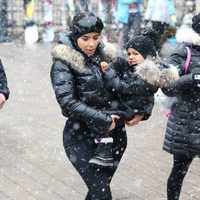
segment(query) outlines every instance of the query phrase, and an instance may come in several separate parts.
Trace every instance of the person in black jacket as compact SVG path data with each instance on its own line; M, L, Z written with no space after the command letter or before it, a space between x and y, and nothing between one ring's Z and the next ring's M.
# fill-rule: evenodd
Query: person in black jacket
M111 200L112 198L110 187L110 183L122 157L127 145L127 136L124 124L116 126L115 120L120 116L113 114L108 114L106 111L110 109L114 110L118 101L115 95L105 87L105 81L103 77L103 73L100 67L102 61L110 62L116 55L116 48L110 44L105 45L100 42L100 34L103 28L102 20L97 17L92 13L78 13L73 19L69 30L62 32L59 37L59 44L55 46L52 51L53 59L53 64L51 70L51 79L53 88L58 102L62 110L62 114L68 118L63 131L63 143L67 156L86 184L88 189L86 200ZM105 132L109 133L109 137L113 139L112 147L113 151L113 160L114 164L112 168L108 169L96 169L90 166L89 161L94 155L96 147L94 140L98 135Z
M3 65L0 59L0 110L3 107L6 101L9 97L9 89L7 85L7 79L4 69Z
M129 41L126 48L128 57L127 61L126 58L118 57L112 61L108 68L106 63L102 65L102 69L105 73L104 75L107 83L107 87L114 91L118 96L121 102L122 109L127 113L131 113L132 117L132 121L127 122L127 125L134 125L143 119L146 120L150 117L154 103L154 93L158 90L158 85L155 81L153 85L140 78L138 75L140 68L147 66L149 67L148 73L145 75L153 79L157 79L156 75L160 75L154 72L158 68L154 65L158 65L156 58L156 48L155 46L157 37L157 33L150 29L146 29L141 35L136 37ZM150 76L155 73L154 77Z
M157 85L152 85L137 76L136 69L146 65L150 67L149 73L154 73L155 65L156 50L155 46L156 34L153 30L149 30L144 32L141 36L137 36L128 43L127 48L128 60L122 57L118 57L108 65L108 63L104 62L101 63L101 68L104 73L104 77L106 81L106 87L118 96L120 103L118 109L122 111L121 113L118 113L123 121L129 126L135 125L142 120L146 120L150 117L154 103L154 93L157 91L158 87ZM99 154L90 159L89 162L91 164L98 167L101 163L101 154L106 151L102 148L98 150ZM101 137L96 139L102 141L106 139ZM126 115L122 114L126 112Z
M175 96L177 99L175 103L173 104L171 114L168 120L163 149L172 154L173 156L173 165L172 170L169 176L167 184L167 200L178 200L179 198L184 178L194 157L200 157L200 63L200 14L193 17L192 28L180 28L178 31L176 36L177 40L181 45L169 56L168 63L176 67L179 74L179 79L170 85L161 89L166 95L171 96ZM191 55L190 62L187 74L185 72L184 65L186 61L187 53L186 47L190 48Z

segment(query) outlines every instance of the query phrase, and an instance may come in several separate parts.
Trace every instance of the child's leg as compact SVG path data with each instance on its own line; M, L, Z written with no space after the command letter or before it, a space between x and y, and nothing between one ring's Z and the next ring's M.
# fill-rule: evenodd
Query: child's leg
M95 138L95 142L97 146L96 153L94 157L89 160L90 165L97 168L108 168L113 167L113 161L112 148L113 138L109 136L109 131L107 132L101 133L98 138ZM106 113L111 115L114 114L121 116L119 117L121 118L116 121L116 127L120 127L120 126L124 125L125 121L129 119L129 120L133 118L132 114L129 113L124 111L119 110L119 111L108 110Z
M113 167L113 161L112 148L113 138L111 137L98 137L100 138L95 138L95 142L97 146L95 153L95 156L90 159L89 162L92 167L99 168L108 168Z

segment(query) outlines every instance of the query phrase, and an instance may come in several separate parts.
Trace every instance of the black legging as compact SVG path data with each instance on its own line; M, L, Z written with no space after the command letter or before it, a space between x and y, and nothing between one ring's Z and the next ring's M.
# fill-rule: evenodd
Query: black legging
M193 157L191 157L184 155L174 155L174 161L172 170L170 175L168 179L167 186L167 199L170 200L178 200L179 198L182 185L183 180L186 174L193 159Z
M102 169L100 170L92 168L89 164L88 161L94 156L95 146L92 142L92 144L84 140L79 141L79 143L72 145L70 145L64 142L65 150L67 155L71 162L82 178L87 186L89 190L85 200L112 200L112 197L110 187L110 183L113 176L115 172L127 145L127 137L126 133L125 128L119 127L121 128L116 128L112 135L113 139L114 139L113 146L113 153L114 165L113 169ZM65 127L64 131L66 135L70 127Z
M159 21L152 21L152 26L153 30L157 31L158 35L157 41L155 45L156 46L156 50L160 51L161 49L161 44L162 46L161 41L162 35L163 35L167 27L167 24Z

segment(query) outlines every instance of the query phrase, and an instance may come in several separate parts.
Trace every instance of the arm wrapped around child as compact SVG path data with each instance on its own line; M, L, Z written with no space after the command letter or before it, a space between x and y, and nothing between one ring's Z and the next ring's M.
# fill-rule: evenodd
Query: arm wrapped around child
M138 123L142 120L147 120L150 116L153 108L154 102L153 94L157 91L158 87L150 84L144 80L138 77L135 73L135 65L131 65L123 58L118 57L112 61L109 65L103 61L101 64L102 71L104 72L104 76L106 81L106 86L116 94L120 100L121 104L120 110L121 108L127 115L123 116L125 121L128 126L132 126ZM129 117L127 118L128 113L129 113Z

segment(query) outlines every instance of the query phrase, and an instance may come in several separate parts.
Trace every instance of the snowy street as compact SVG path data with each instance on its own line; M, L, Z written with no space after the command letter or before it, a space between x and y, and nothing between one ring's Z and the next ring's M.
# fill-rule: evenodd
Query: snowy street
M0 112L0 200L83 200L87 191L87 189L67 158L62 145L62 131L65 123L65 119L61 114L60 109L56 101L50 80L50 70L52 62L51 54L52 44L46 44L38 43L32 46L27 46L22 44L6 43L0 43L0 57L5 68L10 92L10 97ZM160 106L156 104L150 119L130 128L127 127L128 137L128 147L118 169L111 185L113 196L113 200L166 200L166 187L167 179L171 169L172 161L172 156L162 150L164 136L167 119L164 112ZM198 159L194 159L189 172L185 178L180 200L200 200L200 188L199 184L200 176L200 163Z

